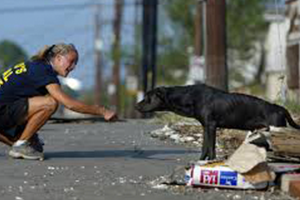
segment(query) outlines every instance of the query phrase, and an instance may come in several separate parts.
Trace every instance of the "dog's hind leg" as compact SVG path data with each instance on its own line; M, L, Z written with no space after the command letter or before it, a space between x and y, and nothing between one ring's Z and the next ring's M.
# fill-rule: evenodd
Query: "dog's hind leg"
M216 123L214 122L208 122L204 128L204 135L202 149L202 153L200 159L201 160L206 160L204 159L212 160L216 158L215 148L216 144Z
M205 160L208 156L208 150L207 143L206 145L203 138L202 150L201 153L200 160ZM205 132L204 134L204 139L205 137Z

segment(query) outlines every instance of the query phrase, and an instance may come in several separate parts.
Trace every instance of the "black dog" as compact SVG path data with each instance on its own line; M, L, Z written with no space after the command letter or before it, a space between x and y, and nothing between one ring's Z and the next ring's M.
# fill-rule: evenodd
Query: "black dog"
M263 128L269 128L269 126L285 127L287 125L286 121L293 127L300 130L300 126L295 123L286 109L279 105L273 104L253 96L235 93L228 93L212 87L202 84L197 85L168 87L158 87L146 93L144 100L137 102L136 109L142 112L165 111L171 111L177 114L197 119L204 126L204 140L203 142L201 160L206 159L215 159L216 128L225 128L247 130L252 130Z

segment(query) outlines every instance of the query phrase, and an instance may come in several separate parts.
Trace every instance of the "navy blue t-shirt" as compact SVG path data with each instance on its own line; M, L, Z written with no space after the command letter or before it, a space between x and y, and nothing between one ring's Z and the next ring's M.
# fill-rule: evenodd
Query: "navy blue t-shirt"
M57 73L53 70L52 66L38 61L32 62L24 62L16 65L10 68L4 72L0 78L0 104L4 103L10 103L21 98L28 98L36 96L42 96L48 93L45 86L49 84L54 83L60 84Z

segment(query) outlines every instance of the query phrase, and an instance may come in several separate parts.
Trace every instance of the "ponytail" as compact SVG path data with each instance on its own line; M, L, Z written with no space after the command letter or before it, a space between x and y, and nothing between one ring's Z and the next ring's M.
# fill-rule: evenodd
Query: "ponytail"
M65 55L72 51L76 53L77 55L77 59L75 63L77 64L78 58L79 57L78 52L75 46L72 44L58 43L60 44L55 44L51 46L45 46L35 55L30 58L31 61L39 61L43 62L50 63L51 59L55 57L57 55Z

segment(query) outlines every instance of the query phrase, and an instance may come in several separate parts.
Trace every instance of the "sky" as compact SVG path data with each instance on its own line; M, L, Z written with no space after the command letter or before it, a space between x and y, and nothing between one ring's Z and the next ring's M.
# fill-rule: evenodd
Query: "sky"
M100 18L102 22L101 35L104 50L109 51L114 38L112 29L112 25L114 4L113 0L58 0L28 0L24 1L16 0L1 0L0 15L0 41L6 39L14 42L24 49L29 56L33 55L45 45L51 45L58 42L73 43L79 51L80 59L77 68L68 76L82 80L84 88L89 88L93 86L94 82L94 23L95 7L91 5L98 2L101 6ZM130 45L134 39L133 28L134 7L133 0L127 0L124 12L124 22L122 35L123 45ZM103 61L105 72L105 77L110 76L111 68L111 63L108 56L104 54ZM124 68L121 73L125 73Z
M68 76L81 80L84 88L91 88L94 83L94 21L95 9L92 5L96 3L101 5L100 18L102 22L101 32L101 36L104 52L108 52L113 42L114 37L112 29L112 23L114 12L114 0L28 0L24 1L18 0L1 0L0 15L0 41L6 39L13 41L23 48L29 56L33 55L45 45L51 45L58 42L73 43L79 51L80 57L77 68ZM131 48L135 41L133 24L134 20L134 4L135 0L125 0L125 6L122 30L122 46ZM108 54L104 54L102 57L104 72L103 77L109 80L112 69L112 63ZM275 1L279 5L284 5L284 0L270 0L274 5ZM121 66L121 77L125 77L126 71L124 65ZM166 24L160 24L161 26L166 27Z

